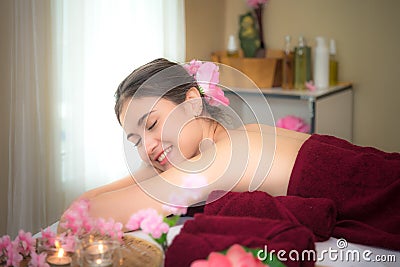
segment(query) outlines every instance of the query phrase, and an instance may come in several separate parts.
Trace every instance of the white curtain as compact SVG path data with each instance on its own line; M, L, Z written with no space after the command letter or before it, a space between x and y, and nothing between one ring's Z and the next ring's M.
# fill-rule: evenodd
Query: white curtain
M34 232L54 221L71 201L84 191L128 175L122 148L122 131L114 114L114 93L119 83L135 68L158 57L165 57L171 60L183 62L185 58L184 0L84 0L57 1L53 0L37 0L33 1L15 0L13 4L13 41L12 88L9 142L10 155L7 232L14 235L20 228Z
M59 82L62 87L63 157L63 178L66 190L66 202L68 203L84 191L123 177L129 173L125 163L122 142L123 135L114 113L114 93L120 82L135 68L158 57L165 57L171 60L183 62L185 55L184 0L152 0L148 1L138 0L70 0L56 2L55 10L59 19L56 24L59 31L58 40L60 69ZM137 166L141 163L137 157Z
M50 2L45 0L28 1L22 0L13 0L10 6L11 29L9 38L3 40L10 42L10 86L3 90L9 90L9 110L8 141L9 161L7 182L8 186L7 195L7 233L15 237L21 227L27 231L37 231L47 222L55 220L63 206L62 190L60 170L61 162L59 150L60 136L57 106L55 100L57 92L52 89L52 36Z

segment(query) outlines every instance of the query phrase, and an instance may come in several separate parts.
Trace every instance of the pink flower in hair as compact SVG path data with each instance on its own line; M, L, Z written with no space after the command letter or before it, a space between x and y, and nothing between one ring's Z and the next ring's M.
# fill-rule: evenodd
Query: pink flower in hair
M194 76L200 88L200 93L205 96L208 103L213 106L216 106L221 104L227 106L229 105L229 99L225 97L222 89L218 86L219 80L219 67L215 63L209 62L203 62L196 60L192 60L189 64L183 65L190 75Z
M202 64L202 62L198 60L192 59L189 64L186 64L183 66L190 75L193 76L195 75Z

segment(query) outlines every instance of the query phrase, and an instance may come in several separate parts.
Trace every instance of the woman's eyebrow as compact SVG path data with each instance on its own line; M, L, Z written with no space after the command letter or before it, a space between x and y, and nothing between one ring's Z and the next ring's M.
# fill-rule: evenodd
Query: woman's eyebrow
M137 134L132 133L129 133L126 138L127 138L128 142L129 140L129 138Z
M139 118L137 125L140 126L144 123L143 122L145 119L146 118L153 112L156 110L153 110L149 112L144 114L143 116Z
M155 111L156 110L153 110L149 112L144 114L144 115L139 118L137 125L140 126L142 125L144 121L151 113ZM137 134L131 133L130 132L127 136L128 141L129 139L129 138Z

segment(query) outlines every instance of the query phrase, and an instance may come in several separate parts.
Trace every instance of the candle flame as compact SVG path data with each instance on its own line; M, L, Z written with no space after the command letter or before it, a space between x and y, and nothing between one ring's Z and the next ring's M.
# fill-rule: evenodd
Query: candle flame
M60 243L59 240L55 240L55 244L54 242L56 248L58 249L60 247Z
M97 263L98 265L102 263L102 260L101 259L97 259L96 261L96 265Z
M62 248L60 248L58 252L58 255L56 255L60 258L62 258L64 255L64 249Z

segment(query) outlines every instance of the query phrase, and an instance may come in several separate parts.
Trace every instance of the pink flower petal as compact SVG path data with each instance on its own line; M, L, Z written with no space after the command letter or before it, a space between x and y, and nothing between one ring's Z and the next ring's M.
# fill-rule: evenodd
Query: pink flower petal
M228 257L222 254L215 252L211 252L208 258L209 264L210 267L230 267L232 266L231 262Z

